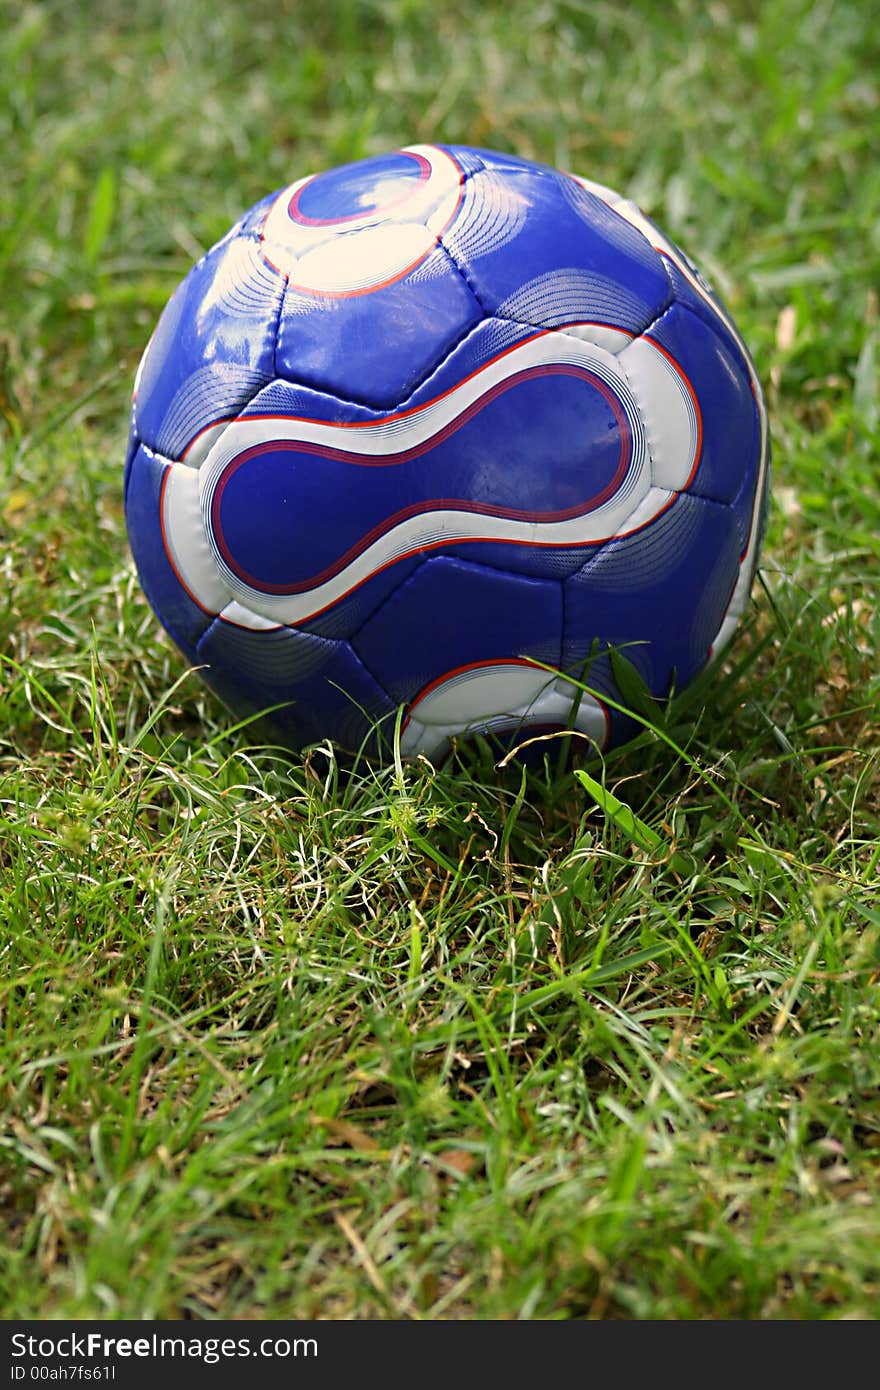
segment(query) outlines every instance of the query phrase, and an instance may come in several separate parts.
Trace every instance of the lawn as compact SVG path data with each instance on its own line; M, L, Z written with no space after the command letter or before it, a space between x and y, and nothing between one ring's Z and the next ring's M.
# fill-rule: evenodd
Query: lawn
M859 0L483 3L123 0L0 2L0 557L0 1315L7 1319L872 1319L880 1316L880 531L878 343L880 336L880 46L870 8ZM122 475L133 374L162 306L191 265L258 198L305 172L419 140L477 144L543 160L627 192L705 267L733 311L766 388L773 444L772 499L754 600L724 661L667 723L593 763L550 742L543 760L499 766L479 744L446 763L343 767L328 747L287 758L238 725L164 638L135 577L122 516Z

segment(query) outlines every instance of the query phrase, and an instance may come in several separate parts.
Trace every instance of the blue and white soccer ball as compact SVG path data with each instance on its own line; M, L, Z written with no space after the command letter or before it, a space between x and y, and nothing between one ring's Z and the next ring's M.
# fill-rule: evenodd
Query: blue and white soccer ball
M302 178L258 203L195 265L168 303L138 369L125 478L126 523L141 583L162 625L233 711L243 715L272 707L270 734L293 749L328 738L347 750L390 742L401 706L401 752L441 757L455 737L477 730L507 742L552 728L575 728L605 749L638 728L622 712L612 652L622 652L658 698L685 687L727 643L747 603L760 549L768 476L767 416L754 367L731 317L687 257L630 202L598 183L498 152L453 146L416 145Z

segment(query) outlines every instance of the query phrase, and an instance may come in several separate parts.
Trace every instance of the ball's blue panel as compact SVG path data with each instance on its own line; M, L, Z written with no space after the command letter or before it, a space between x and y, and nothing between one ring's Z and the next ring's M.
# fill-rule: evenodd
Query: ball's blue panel
M401 405L405 409L416 409L450 391L491 362L505 355L510 349L536 335L534 327L492 317L483 319L453 347Z
M675 304L652 326L648 335L673 358L691 386L700 409L702 437L697 469L687 490L707 499L728 503L741 492L744 482L754 491L760 454L760 431L758 415L747 369L739 352L734 356L715 329L683 305Z
M255 714L283 705L266 719L273 736L290 745L299 746L329 737L345 749L356 751L373 722L394 714L396 707L345 642L333 642L288 628L259 632L237 627L218 617L197 643L196 660L206 663L205 680L235 712Z
M163 482L172 463L157 456L144 445L139 445L132 458L125 501L126 522L131 549L143 590L153 609L167 631L189 660L193 662L196 642L214 617L193 600L180 581L163 542L161 503Z
M522 172L532 175L539 173L550 175L557 175L559 171L549 165L518 156L510 152L476 146L450 146L453 155L463 167L469 167L472 171L485 170L508 172ZM465 164L468 159L470 164Z
M666 696L674 679L676 689L682 689L706 663L738 575L740 547L731 508L684 493L675 497L665 512L649 526L606 543L580 571L565 583L565 619L563 663L566 670L576 670L589 656L595 642L620 649L638 669L655 696Z
M530 325L490 317L484 320L455 347L433 373L417 387L405 405L408 410L417 410L447 393L488 364L505 356L511 349L543 332ZM592 547L539 548L472 541L459 545L451 545L444 553L490 567L538 578L561 578L577 570L592 551ZM556 456L565 448L572 447L573 459L579 457L583 441L579 427L572 441L566 438L559 430L561 421L557 419L543 447L541 467L552 477ZM499 440L496 446L500 456L505 452Z
M435 249L409 276L363 294L318 296L291 288L285 297L278 333L277 370L282 377L376 408L392 408L406 398L416 386L482 317L482 310L458 272L443 252Z
M467 181L460 210L441 238L487 313L540 326L556 326L564 322L591 322L610 325L636 336L672 301L672 286L663 261L641 234L574 179L542 168L504 167L474 173Z
M217 245L195 266L167 304L140 366L135 403L135 418L139 438L168 458L180 460L201 432L215 422L233 417L259 389L273 379L276 330L285 280L265 263L254 239L238 237Z
M538 547L516 544L472 540L458 542L443 548L444 555L515 576L533 579L560 581L577 572L596 550L596 543L586 543L580 546L552 547Z
M249 400L239 413L242 419L264 416L288 417L332 423L349 423L370 422L382 417L385 413L371 407L318 390L303 384L276 378Z
M314 227L343 225L367 217L386 216L396 210L404 211L413 194L430 178L430 168L425 160L416 153L404 150L395 150L325 170L307 180L290 199L289 216L301 225Z
M692 267L711 298L708 303L671 261L669 269L674 285L678 303L706 325L721 341L727 360L734 364L742 384L743 396L739 413L742 420L747 412L744 405L746 391L753 401L754 434L751 440L745 427L741 439L741 462L739 468L739 486L731 500L742 546L746 545L755 509L759 517L758 537L750 561L753 574L758 562L766 521L770 472L768 467L764 470L761 496L755 497L755 490L759 483L762 445L759 402L755 397L760 391L752 362L743 343L725 320L730 320L729 311L721 299ZM736 465L730 486L736 487ZM701 481L695 480L697 493L701 490ZM768 460L769 465L769 440L767 440Z
M693 286L671 258L666 261L667 268L674 290L676 302L699 318L719 336L732 359L740 364L741 370L747 375L742 344L728 326L726 320L731 317L728 309L718 294L700 275L698 270L680 249L676 248L698 277L709 298L708 300Z
M741 485L729 505L733 519L738 546L742 555L748 544L754 519L757 513L758 533L762 539L765 524L768 498L766 473L761 496L756 496L756 473L757 461L749 459L743 469ZM754 547L749 562L753 576L758 563L761 539Z
M398 560L355 588L345 597L334 602L323 611L297 625L304 631L332 639L347 639L363 625L368 619L423 561L424 557L420 552L407 558Z
M561 652L562 590L559 583L526 579L442 556L427 559L388 599L352 639L351 645L370 670L380 674L384 685L395 701L408 703L431 682L471 663L528 657L558 667Z
M455 161L463 172L465 181L473 173L484 170L487 166L486 158L494 152L482 151L474 147L458 145L443 145L438 147L446 151Z
M132 466L140 444L134 422L134 416L132 411L124 466L123 481L123 501L127 495Z
M463 479L471 490L492 481L499 482L509 499L533 499L542 494L550 510L557 486L585 490L593 473L588 429L600 432L598 455L609 452L619 421L610 419L608 402L591 386L577 387L572 378L559 395L543 380L552 426L548 432L544 414L526 410L525 395L512 415L503 410L503 398L495 401L493 416L469 419L465 430L440 442L451 467L441 467L442 489L448 492L453 478ZM424 495L429 480L438 478L438 461L422 455L386 471L364 466L355 486L370 493L371 522L360 508L360 492L349 491L358 464L286 452L269 484L302 508L303 556L284 523L290 502L268 509L246 488L238 528L254 527L246 544L261 550L264 523L278 531L274 549L297 565L314 545L336 550L336 560L352 544L339 548L338 524L370 531L386 507L389 515ZM405 402L405 409L410 418L522 342L535 337L535 329L493 318L482 321ZM274 381L242 409L242 420L270 417L281 420L314 420L332 424L368 424L388 420L386 414L292 382ZM458 546L448 540L449 553L516 573L557 578L579 569L589 550L513 545L468 541ZM340 606L350 610L356 625L413 566L398 555L391 571L385 570ZM347 637L354 628L333 609L306 625L331 637ZM576 400L588 400L589 410L563 409L574 388ZM536 377L523 386L533 392L540 378ZM525 411L524 428L511 426ZM407 476L414 478L414 489L403 489ZM311 492L318 493L313 505L305 505ZM299 474L304 478L304 492L299 491Z

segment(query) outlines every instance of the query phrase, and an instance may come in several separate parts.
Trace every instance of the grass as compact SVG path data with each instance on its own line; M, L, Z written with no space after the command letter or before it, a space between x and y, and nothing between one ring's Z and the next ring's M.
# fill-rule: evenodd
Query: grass
M0 409L2 413L0 691L0 1313L7 1318L837 1319L880 1315L880 792L878 380L880 52L869 10L857 0L615 6L562 0L532 7L365 3L13 3L4 0L0 108ZM133 370L162 305L191 263L252 201L303 171L422 138L487 144L561 164L631 193L719 282L754 353L771 405L775 486L755 601L722 670L669 722L604 761L497 767L479 746L447 765L341 769L326 748L287 760L237 728L161 636L132 572L121 511L121 471Z

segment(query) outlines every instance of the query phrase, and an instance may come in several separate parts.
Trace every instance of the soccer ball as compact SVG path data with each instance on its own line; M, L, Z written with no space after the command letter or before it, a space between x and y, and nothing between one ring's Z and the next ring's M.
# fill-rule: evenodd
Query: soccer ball
M234 713L265 713L270 736L295 750L321 740L382 756L397 735L403 755L442 756L456 737L479 731L506 742L569 727L604 749L633 735L620 671L634 669L658 700L680 691L725 647L747 603L761 545L769 463L766 413L755 369L731 317L691 261L634 204L599 183L499 152L456 146L416 145L304 177L259 202L194 266L166 306L137 372L125 475L125 507L130 544L144 591L166 631Z

